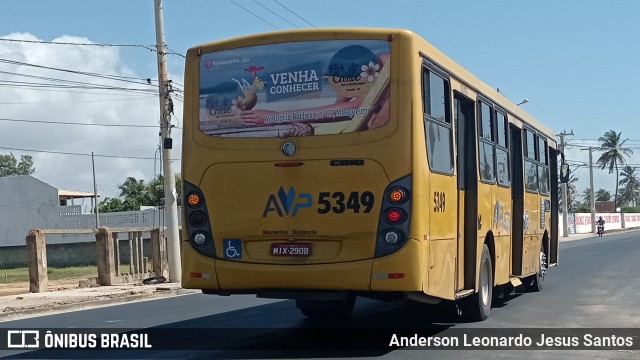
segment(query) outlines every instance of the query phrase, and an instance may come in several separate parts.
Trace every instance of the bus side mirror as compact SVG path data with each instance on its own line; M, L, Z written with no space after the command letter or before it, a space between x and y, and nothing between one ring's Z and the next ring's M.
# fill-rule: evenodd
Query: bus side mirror
M560 173L560 183L565 183L569 182L569 178L570 172L569 166L567 163L563 163L561 164Z

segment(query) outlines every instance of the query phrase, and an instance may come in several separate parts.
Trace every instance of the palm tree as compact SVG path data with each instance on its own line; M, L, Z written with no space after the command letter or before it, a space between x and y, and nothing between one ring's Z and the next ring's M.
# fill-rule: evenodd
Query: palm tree
M628 157L634 152L628 148L622 147L628 139L621 140L621 132L617 134L614 130L610 130L605 132L603 136L598 139L602 144L599 150L603 152L597 162L601 167L601 169L609 168L609 173L612 173L615 169L616 175L616 185L614 195L614 206L617 206L617 201L619 178L618 165L626 165L625 156Z
M567 185L567 197L568 199L567 204L567 208L569 212L574 206L576 202L575 200L577 192L576 184L579 179L575 177L575 176L572 172L566 185ZM558 191L559 193L559 204L560 208L563 208L563 201L561 188L559 187Z
M600 202L609 201L610 201L611 197L611 193L602 188L601 188L597 190L595 194L595 200Z
M622 178L619 182L619 185L623 187L620 191L621 201L624 203L631 204L632 202L634 206L637 206L637 201L640 195L640 180L636 172L636 167L632 167L628 165L623 168L622 174Z
M583 204L586 204L590 206L591 202L591 188L587 188L582 192L582 196Z

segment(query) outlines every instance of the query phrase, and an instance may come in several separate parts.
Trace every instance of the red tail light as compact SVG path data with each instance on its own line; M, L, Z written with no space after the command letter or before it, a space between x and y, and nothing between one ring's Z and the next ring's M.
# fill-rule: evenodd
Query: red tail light
M392 209L387 212L387 220L393 223L394 223L398 222L402 220L402 213L400 210L394 209Z

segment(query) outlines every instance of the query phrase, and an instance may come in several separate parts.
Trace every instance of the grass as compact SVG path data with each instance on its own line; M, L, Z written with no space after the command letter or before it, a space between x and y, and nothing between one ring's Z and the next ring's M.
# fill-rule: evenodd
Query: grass
M97 276L97 266L73 266L75 267L53 268L48 268L47 272L49 280L58 280L68 278L72 278L90 276ZM0 271L0 283L8 283L25 281L29 281L29 274L27 266L18 268L4 269Z
M53 267L49 267L47 271L49 281L50 280L58 280L70 278L74 278L96 276L98 275L98 271L97 266L93 265L87 266L77 266L57 268ZM0 284L29 281L29 273L27 267L19 267L21 268L0 269ZM120 264L120 273L130 273L130 268L128 264ZM147 266L147 269L152 269L150 261Z

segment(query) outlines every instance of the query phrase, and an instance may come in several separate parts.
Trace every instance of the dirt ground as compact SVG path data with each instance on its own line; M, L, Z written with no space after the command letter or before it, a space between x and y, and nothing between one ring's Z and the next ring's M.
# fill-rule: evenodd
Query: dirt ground
M124 301L128 301L158 297L173 296L187 293L191 291L182 289L179 283L152 284L144 285L139 282L108 286L97 286L95 276L85 278L71 278L60 280L50 280L48 284L48 291L37 293L29 293L29 282L19 282L0 285L0 322L10 320L19 319L40 314L47 314L56 312L67 311L71 308L80 308L85 309L113 304Z
M57 280L48 280L48 287L49 291L53 291L71 289L75 289L81 287L89 287L87 286L79 286L81 282L90 284L95 277L88 276L86 277L68 278ZM24 294L29 293L29 281L24 281L22 282L15 282L0 284L0 296L15 295Z

